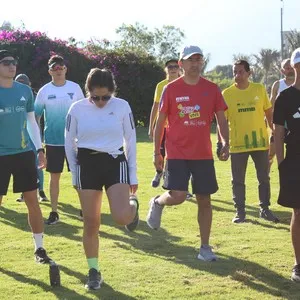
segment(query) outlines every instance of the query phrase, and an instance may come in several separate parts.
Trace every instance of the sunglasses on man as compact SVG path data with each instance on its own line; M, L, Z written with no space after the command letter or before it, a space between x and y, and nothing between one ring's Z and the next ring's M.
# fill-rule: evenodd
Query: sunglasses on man
M179 68L179 66L177 65L169 65L166 67L170 70L173 70L174 68L174 70Z
M13 60L3 59L5 60L1 60L0 63L1 64L3 64L5 66L9 66L11 65L16 66L18 63L18 61L14 59Z
M57 65L55 65L49 69L52 71L61 71L65 69L65 65L55 64Z
M103 101L107 101L111 99L111 96L109 95L99 96L93 95L95 96L91 96L91 99L94 101L98 101L102 100Z

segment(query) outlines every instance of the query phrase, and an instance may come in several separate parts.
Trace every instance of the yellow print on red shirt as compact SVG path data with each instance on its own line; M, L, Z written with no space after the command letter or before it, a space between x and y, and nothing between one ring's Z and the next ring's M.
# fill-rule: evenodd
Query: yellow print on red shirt
M199 105L191 106L184 106L181 104L180 103L177 107L179 110L179 114L180 118L183 118L185 115L189 115L189 119L201 118L200 117L200 107Z

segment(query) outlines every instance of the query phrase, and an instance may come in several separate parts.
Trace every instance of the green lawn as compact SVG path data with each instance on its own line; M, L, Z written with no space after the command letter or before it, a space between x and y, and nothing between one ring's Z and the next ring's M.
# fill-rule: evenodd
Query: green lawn
M138 230L130 234L114 224L110 215L106 197L103 202L102 225L100 229L101 269L106 284L97 292L86 292L83 286L86 279L87 267L81 242L82 230L82 222L78 220L79 201L71 185L70 174L64 173L62 179L59 210L61 219L59 224L46 227L45 245L49 253L60 265L62 288L50 288L49 283L48 266L39 265L33 262L33 246L27 220L25 205L14 200L18 197L10 192L3 200L3 205L0 209L0 239L2 244L0 254L0 299L163 299L300 299L300 286L290 281L293 256L289 232L290 210L284 209L276 204L278 189L278 171L275 163L271 175L273 211L280 217L282 223L274 224L258 219L258 190L253 162L249 161L247 176L247 222L239 225L230 223L234 213L231 195L230 162L215 162L219 186L219 190L212 198L214 212L211 239L211 243L220 260L210 263L198 261L196 257L199 247L199 235L196 217L198 209L194 199L179 206L164 209L161 229L157 231L150 230L145 222L149 199L163 190L154 190L150 185L154 172L152 161L152 144L148 142L145 129L138 129L138 159L140 214L141 220ZM51 206L47 203L42 205L44 217L48 217ZM48 187L48 175L45 186Z

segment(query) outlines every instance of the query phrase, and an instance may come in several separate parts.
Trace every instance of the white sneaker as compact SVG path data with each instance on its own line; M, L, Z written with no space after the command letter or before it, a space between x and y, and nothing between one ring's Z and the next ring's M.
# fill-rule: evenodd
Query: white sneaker
M159 197L160 196L156 196L156 197L151 198L150 203L149 201L150 206L148 214L146 219L148 226L152 229L156 230L159 228L160 228L162 212L164 206L155 203L155 199Z
M216 261L217 259L217 257L212 250L212 248L211 247L207 245L208 246L201 246L200 249L199 253L197 257L199 260L208 261Z

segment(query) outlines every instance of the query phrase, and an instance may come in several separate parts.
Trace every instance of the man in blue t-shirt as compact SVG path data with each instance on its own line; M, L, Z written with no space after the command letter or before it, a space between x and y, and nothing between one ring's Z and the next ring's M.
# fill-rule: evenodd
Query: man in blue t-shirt
M6 50L0 50L0 204L1 206L3 196L7 194L10 178L13 174L13 192L18 193L22 192L28 209L28 216L29 224L32 230L35 246L35 258L38 263L49 263L50 259L47 255L43 245L43 217L39 205L37 195L37 180L36 159L29 142L29 136L34 144L38 154L39 167L44 169L46 162L41 141L39 129L35 120L34 109L34 99L31 89L27 86L13 80L16 74L17 59L13 54Z

